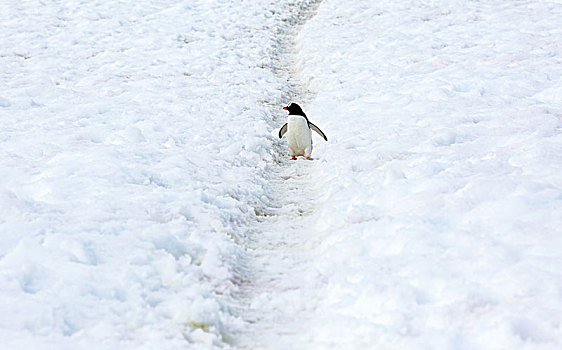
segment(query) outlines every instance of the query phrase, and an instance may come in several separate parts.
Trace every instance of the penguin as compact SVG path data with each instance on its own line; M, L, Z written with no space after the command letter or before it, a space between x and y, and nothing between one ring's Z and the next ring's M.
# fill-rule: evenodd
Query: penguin
M315 125L309 121L306 115L298 104L292 103L282 109L289 111L288 122L282 126L279 132L279 138L282 138L286 133L288 142L289 152L292 160L297 160L296 156L305 156L307 160L310 160L312 149L312 143L311 130L314 130L327 142L327 136Z

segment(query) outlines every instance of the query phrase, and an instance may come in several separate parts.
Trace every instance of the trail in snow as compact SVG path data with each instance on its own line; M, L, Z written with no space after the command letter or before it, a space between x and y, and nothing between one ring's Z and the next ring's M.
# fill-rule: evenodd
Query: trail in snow
M241 336L238 347L251 349L261 349L293 343L303 335L295 325L312 305L308 302L315 296L306 294L313 291L307 287L307 250L315 244L312 233L306 228L315 204L311 199L312 185L308 175L308 165L303 163L277 170L279 179L272 184L274 189L283 195L277 208L272 208L268 215L252 235L248 244L252 257L250 283L244 287L246 307L243 317L249 326Z
M317 244L318 237L309 228L312 213L319 204L321 195L320 190L310 176L310 169L320 160L308 161L301 159L294 161L288 159L285 141L280 141L277 151L285 157L273 164L269 181L275 196L274 204L269 207L258 226L253 229L246 242L251 258L248 268L248 283L242 287L241 299L242 317L249 326L242 333L236 345L248 349L289 348L293 344L306 341L306 334L300 326L306 319L307 311L313 310L316 288L310 288L309 269L307 262L308 251ZM319 3L317 0L309 4L300 4L291 30L284 34L274 70L287 81L286 99L288 103L297 102L305 106L314 97L295 77L297 51L294 41L300 27L313 16ZM285 113L273 112L280 115L279 126L283 123L286 117ZM272 106L280 110L282 106ZM322 141L315 139L315 144Z

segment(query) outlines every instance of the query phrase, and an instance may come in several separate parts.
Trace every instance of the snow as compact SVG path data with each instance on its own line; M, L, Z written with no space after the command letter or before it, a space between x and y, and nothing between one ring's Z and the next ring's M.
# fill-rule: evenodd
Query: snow
M0 5L0 264L0 349L289 349L562 349L562 126L562 3L555 1L320 1L158 1L114 2L96 1L6 1ZM289 161L286 141L276 137L287 116L281 107L296 101L328 137L329 143L314 135L313 161Z
M283 80L268 69L278 45L276 36L289 25L282 22L294 15L280 3L278 15L269 10L269 2L148 1L126 2L92 1L88 2L14 1L2 5L1 61L1 179L0 199L2 240L0 245L1 311L0 326L1 348L18 349L154 348L159 344L179 348L189 345L226 347L229 335L242 323L230 310L228 301L238 282L244 254L242 244L249 222L255 221L256 212L267 205L268 189L263 174L276 156L271 109L265 103L281 105Z
M319 348L362 348L431 349L555 349L561 347L561 230L561 132L562 101L559 97L562 56L559 22L562 18L562 6L546 2L389 2L347 4L326 0L298 36L300 77L317 96L305 110L322 124L333 142L317 146L317 156L324 159L309 175L321 182L324 206L316 212L315 233L326 237L317 249L312 266L328 280L319 293L319 304L310 325Z

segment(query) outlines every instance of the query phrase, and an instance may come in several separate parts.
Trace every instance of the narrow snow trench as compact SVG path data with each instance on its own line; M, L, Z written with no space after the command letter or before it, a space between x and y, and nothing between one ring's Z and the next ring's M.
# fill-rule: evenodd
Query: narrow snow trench
M316 291L309 278L312 271L309 260L310 249L317 245L318 241L313 232L309 229L312 217L319 200L318 188L309 174L315 163L302 159L292 161L282 155L279 161L271 165L272 171L269 181L274 194L274 201L264 214L261 222L252 230L246 243L246 247L250 256L248 270L248 282L242 287L240 304L242 317L247 325L238 338L234 345L242 349L282 349L289 348L296 343L306 343L307 333L302 331L308 315L315 307L314 303ZM315 14L319 0L297 5L296 21L289 32L284 34L281 40L282 45L278 53L276 72L287 81L286 102L296 102L305 107L313 97L295 77L295 38L301 26ZM277 151L281 154L286 155L286 146L283 141ZM279 127L285 120L279 119ZM272 106L279 109L283 106Z
M277 174L278 178L272 184L281 196L277 207L271 209L261 224L256 228L247 244L251 256L252 256L248 283L242 290L243 303L246 304L242 316L247 325L236 345L244 349L281 349L297 342L301 343L305 341L301 326L306 322L306 315L315 308L313 303L315 290L309 283L310 265L307 258L309 250L317 244L311 231L307 229L316 203L312 184L308 175L310 164L299 161L295 164L280 167Z

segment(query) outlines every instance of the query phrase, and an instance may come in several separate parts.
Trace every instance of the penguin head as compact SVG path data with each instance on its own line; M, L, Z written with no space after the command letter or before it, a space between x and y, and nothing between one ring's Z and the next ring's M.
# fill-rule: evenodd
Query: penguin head
M295 103L291 103L291 104L285 107L283 107L284 110L288 110L290 115L297 115L306 116L305 114L299 105Z

